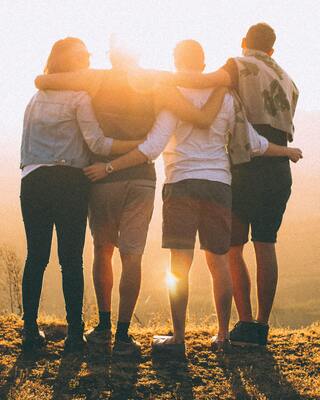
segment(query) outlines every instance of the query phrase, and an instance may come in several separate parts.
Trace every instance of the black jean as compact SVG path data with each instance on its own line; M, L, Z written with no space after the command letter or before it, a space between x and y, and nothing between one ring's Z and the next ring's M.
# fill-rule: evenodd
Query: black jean
M77 325L82 322L83 290L84 285L83 274L83 262L82 258L85 236L88 205L89 183L81 169L61 166L40 167L21 180L21 206L27 241L27 257L24 270L22 286L24 318L25 324L33 324L37 318L44 272L49 260L51 247L53 229L55 225L57 236L59 261L62 273L63 290L65 302L68 325Z

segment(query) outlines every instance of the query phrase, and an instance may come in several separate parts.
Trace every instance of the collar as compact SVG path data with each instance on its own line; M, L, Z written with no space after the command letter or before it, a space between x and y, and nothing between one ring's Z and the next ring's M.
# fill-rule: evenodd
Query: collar
M246 48L248 49L243 49L242 54L245 56L261 56L271 58L268 54L264 52L259 50L252 49Z

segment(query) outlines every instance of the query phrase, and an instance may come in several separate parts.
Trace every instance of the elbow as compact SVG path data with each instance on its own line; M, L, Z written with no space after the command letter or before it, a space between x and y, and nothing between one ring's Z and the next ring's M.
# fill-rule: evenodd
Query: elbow
M46 89L42 86L44 85L41 85L41 76L37 76L34 81L34 84L37 89L41 90L42 89Z

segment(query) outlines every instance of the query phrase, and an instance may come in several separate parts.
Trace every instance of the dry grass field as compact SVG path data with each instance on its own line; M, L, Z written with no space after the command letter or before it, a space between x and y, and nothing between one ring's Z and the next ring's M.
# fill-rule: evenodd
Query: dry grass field
M65 327L56 321L44 320L42 326L46 332L49 340L46 350L29 356L21 355L20 342L21 321L15 316L0 317L0 399L21 400L74 400L117 399L121 400L138 399L160 400L219 399L273 399L277 400L312 399L320 399L320 325L314 325L308 328L296 330L275 329L271 330L270 344L267 349L252 350L238 349L229 355L217 356L211 352L209 346L210 334L206 326L189 327L187 338L187 359L183 361L152 357L150 350L150 343L153 332L166 332L168 327L141 328L133 327L132 332L143 345L143 355L141 360L113 359L109 348L90 348L86 354L81 356L62 355Z

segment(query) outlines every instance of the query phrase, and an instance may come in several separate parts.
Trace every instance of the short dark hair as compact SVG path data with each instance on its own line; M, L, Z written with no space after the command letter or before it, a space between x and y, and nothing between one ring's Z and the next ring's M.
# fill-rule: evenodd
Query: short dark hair
M83 68L86 68L88 65L89 54L83 41L78 38L70 37L66 37L68 38L61 39L55 42L52 48L47 61L46 65L44 69L44 73L47 74L63 72L69 72L76 71Z
M196 69L203 68L205 57L203 49L199 42L190 39L188 40L184 40L179 42L176 46L174 50L174 56L175 62L177 66L182 65L187 68Z
M258 23L258 24L251 26L248 31L246 35L246 42L247 48L263 51L263 52L267 52L272 49L276 39L276 35L272 27L265 23Z

